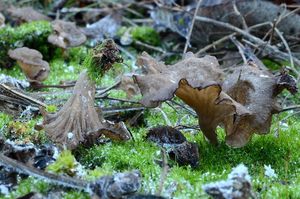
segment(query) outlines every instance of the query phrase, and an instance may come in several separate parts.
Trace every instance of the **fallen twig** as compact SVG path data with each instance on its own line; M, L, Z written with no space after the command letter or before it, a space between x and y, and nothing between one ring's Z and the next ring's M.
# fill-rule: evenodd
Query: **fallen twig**
M201 4L202 0L198 0L198 1L195 12L194 13L194 14L191 25L189 29L189 30L186 41L183 53L184 55L187 51L188 47L190 44L190 40L194 25L195 20L199 9Z
M196 20L198 20L202 22L211 23L212 23L215 25L223 27L229 29L238 33L246 37L250 40L258 44L259 45L266 45L266 50L267 50L273 54L278 58L285 60L290 58L290 55L279 50L274 46L268 44L259 38L254 36L247 32L228 23L221 22L210 18L198 16L196 16ZM299 66L300 66L300 60L294 57L293 58L294 62ZM295 69L293 69L293 73L294 72L298 75L296 76L300 76L300 72Z
M157 190L156 195L161 195L163 190L164 185L167 175L169 167L168 168L167 159L166 150L163 148L161 148L162 162L162 169L161 173L159 186Z

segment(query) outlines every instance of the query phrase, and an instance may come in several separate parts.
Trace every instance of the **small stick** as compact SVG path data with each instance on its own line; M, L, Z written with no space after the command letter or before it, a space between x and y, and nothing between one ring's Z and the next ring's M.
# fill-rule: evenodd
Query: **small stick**
M95 99L102 99L106 100L104 99L117 101L131 103L137 104L140 104L140 102L126 99L122 99L116 98L105 96L96 96Z
M279 50L274 46L268 44L259 38L254 36L247 32L228 23L221 22L210 18L198 16L196 16L196 20L198 20L202 22L211 23L212 23L215 25L223 27L229 29L238 33L246 37L256 43L260 45L266 45L266 49L271 52L279 58L282 59L288 59L290 58L289 54L283 52ZM300 60L294 57L293 58L294 62L299 66L300 66ZM293 71L298 75L296 76L300 76L300 73L296 70Z
M164 185L168 172L169 168L167 162L167 157L166 152L164 148L161 148L162 162L162 169L160 179L160 183L158 189L156 193L156 195L161 195L163 190Z
M198 0L198 1L195 12L194 11L194 15L192 21L187 37L183 53L184 55L187 51L188 47L190 43L190 40L194 25L195 19L196 17L201 4L202 0Z
M224 42L225 41L226 41L231 38L231 37L236 35L236 33L231 33L233 34L227 35L223 37L218 40L217 40L201 49L197 52L196 53L195 55L198 56L208 50L215 47L215 46Z
M196 51L196 56L198 56L208 50L215 47L217 45L221 44L223 42L229 40L231 36L233 36L231 37L236 36L236 32L235 31L234 33L227 35L223 37L218 40L217 40L201 49L197 52ZM265 22L263 23L254 25L249 27L248 29L251 30L262 26L269 25L269 22Z
M158 47L153 46L142 42L140 41L135 41L135 45L136 44L149 49L152 50L165 54L163 53L166 53L166 51Z
M24 94L15 90L4 84L0 84L0 88L1 87L7 91L21 98L22 99L24 99L29 100L29 101L34 103L45 108L46 107L48 106L44 103L38 100Z
M236 5L236 0L234 0L233 3L233 7L235 12L241 19L243 27L244 30L248 32L248 27L245 19L238 9Z
M293 110L296 109L300 109L300 105L296 105L292 106L286 107L280 110L279 113L281 113L287 111Z
M177 103L177 102L173 100L169 100L170 102L181 107L191 114L191 115L196 116L198 115L196 114L195 111L192 110L179 103Z
M61 185L65 187L74 188L86 191L88 191L89 183L89 182L65 176L59 175L54 174L42 171L33 167L30 167L21 162L17 161L6 156L2 153L0 153L0 164L6 167L21 173L41 179L45 180L47 182L52 183L57 185Z
M118 86L121 82L120 80L116 82L116 83L109 87L104 89L97 93L98 95L102 95L113 89Z

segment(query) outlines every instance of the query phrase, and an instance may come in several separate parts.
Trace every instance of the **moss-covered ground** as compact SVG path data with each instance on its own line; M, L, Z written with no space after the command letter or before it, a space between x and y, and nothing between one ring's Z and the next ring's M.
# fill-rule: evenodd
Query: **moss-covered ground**
M209 198L202 190L202 184L222 179L226 179L232 168L241 163L245 164L249 169L255 193L262 198L300 198L300 142L299 138L300 126L299 117L294 116L282 121L281 120L293 113L289 112L274 117L271 131L268 135L262 136L255 135L247 146L239 149L229 148L224 141L224 133L222 129L218 129L220 145L216 147L209 144L200 131L188 130L183 131L188 140L198 143L200 155L200 164L195 170L190 167L180 167L173 162L169 162L171 166L164 184L162 195L168 198ZM86 171L86 179L92 180L100 176L116 172L136 169L140 170L143 176L143 185L140 192L155 194L158 189L161 178L160 177L162 169L156 162L161 159L161 151L159 147L143 139L149 128L161 125L166 125L169 121L173 125L179 124L190 126L197 124L197 119L190 115L185 110L176 110L164 103L160 109L150 109L145 112L144 123L137 127L129 128L133 135L134 140L124 143L113 142L86 149L82 147L73 153L76 158L84 167ZM70 49L67 61L58 56L50 61L51 72L46 84L56 84L61 80L75 80L82 69L81 63L86 53L86 47ZM40 116L23 124L25 127L14 121L13 117L0 112L0 129L8 138L7 129L12 126L19 130L21 140L24 136L29 140L37 134L42 137L43 131L39 132L34 129L34 122L42 121ZM20 181L19 186L8 195L2 198L16 198L32 191L46 193L50 190L56 190L55 186L30 177ZM104 77L100 86L109 86L114 82L114 78L121 72L130 71L129 64L125 65L119 64L116 68L107 73ZM89 196L85 193L67 189L62 198L89 198ZM0 69L1 73L8 74L21 79L25 79L17 64L12 70ZM278 178L269 178L264 175L264 165L270 165L276 172ZM119 91L111 91L110 96L124 98L124 93ZM106 106L111 104L99 102ZM48 142L44 138L41 142ZM163 116L162 111L168 116Z

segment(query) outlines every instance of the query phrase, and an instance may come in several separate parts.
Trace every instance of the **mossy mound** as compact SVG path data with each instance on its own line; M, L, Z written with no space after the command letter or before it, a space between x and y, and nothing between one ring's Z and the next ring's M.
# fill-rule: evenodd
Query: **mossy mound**
M29 48L35 49L39 51L43 54L45 60L50 60L54 51L54 47L47 43L47 38L52 31L50 22L45 21L36 21L34 22L26 23L18 27L14 28L8 26L4 28L0 29L0 58L1 56L0 65L1 68L8 68L12 66L13 62L9 57L7 53L9 49L13 49L25 46Z

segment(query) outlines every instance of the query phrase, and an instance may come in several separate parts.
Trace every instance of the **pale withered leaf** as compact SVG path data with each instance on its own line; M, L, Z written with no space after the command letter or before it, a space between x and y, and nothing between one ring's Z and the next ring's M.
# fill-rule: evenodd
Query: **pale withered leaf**
M90 81L86 71L83 71L80 75L74 88L73 94L61 109L61 110L54 114L47 113L43 110L41 110L44 118L44 126L47 136L54 142L67 147L69 149L75 149L80 143L93 141L95 142L96 138L103 134L108 137L115 140L127 140L131 138L130 134L125 126L122 122L116 124L105 120L99 117L94 106L95 86Z
M237 116L234 121L230 121L229 117L225 122L225 129L227 134L226 141L227 144L234 147L241 147L248 143L253 133L264 134L268 133L271 125L272 115L280 110L275 97L286 87L291 93L295 93L297 90L295 81L292 77L284 73L278 76L275 76L270 72L260 69L254 65L243 65L235 70L223 83L223 90L236 101L246 107L252 114L247 115Z
M141 91L143 98L141 101L142 104L148 107L154 107L158 106L161 101L164 101L173 97L174 93L178 87L178 82L183 78L187 80L191 86L195 87L199 87L214 82L221 82L223 75L222 71L218 67L218 63L216 58L211 56L206 56L202 58L197 58L191 52L184 59L173 65L163 67L162 63L155 62L153 58L152 59L147 55L143 54L139 60L144 60L137 63L139 64L143 63L144 69L146 65L148 69L145 71L152 71L147 75L137 75L133 76Z

